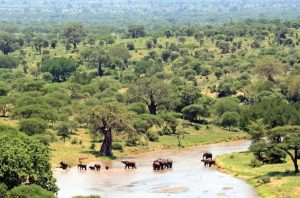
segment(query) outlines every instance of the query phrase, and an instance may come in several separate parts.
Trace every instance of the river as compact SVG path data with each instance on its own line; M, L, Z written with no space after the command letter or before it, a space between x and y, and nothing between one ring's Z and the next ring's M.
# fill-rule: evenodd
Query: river
M224 154L228 154L234 152L246 151L250 145L250 141L236 141L236 142L213 144L184 149L168 150L151 152L134 156L138 168L135 170L124 170L124 165L118 160L106 163L112 168L108 170L101 169L101 171L78 171L76 167L66 171L55 171L54 174L57 179L57 184L61 190L57 193L59 198L70 198L75 195L99 195L103 198L183 198L218 198L222 197L237 198L254 198L258 197L253 187L249 185L244 181L223 173L219 172L214 168L203 167L203 163L201 162L202 154L207 151L212 152L214 156ZM152 171L152 162L159 158L171 158L173 161L173 170L157 171Z

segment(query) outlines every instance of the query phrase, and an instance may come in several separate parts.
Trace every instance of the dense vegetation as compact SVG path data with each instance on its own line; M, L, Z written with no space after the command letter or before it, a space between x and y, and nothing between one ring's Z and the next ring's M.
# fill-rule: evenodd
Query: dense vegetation
M12 194L16 186L27 183L39 185L47 190L56 191L49 164L49 147L56 158L69 160L67 155L58 156L57 150L66 151L69 145L78 145L81 149L74 158L85 153L111 157L116 153L132 148L139 150L152 145L158 147L162 145L185 146L244 137L241 131L247 131L254 142L251 148L255 158L253 164L265 163L269 164L286 162L288 156L293 163L294 172L298 172L300 124L300 40L299 36L300 21L256 20L239 23L230 23L219 26L184 27L172 29L149 31L142 25L129 26L128 30L101 34L79 24L68 24L63 27L59 26L40 32L19 30L15 33L5 29L0 34L0 105L0 121L15 126L19 131L3 126L0 130L0 143L5 145L5 152L0 152L0 158L5 165L7 156L13 153L18 153L12 164L27 164L25 173L10 164L0 167L0 180ZM16 174L8 180L4 173L14 170ZM26 151L26 147L35 148L39 151L32 154ZM44 162L36 166L36 160ZM21 187L14 191L27 190Z
M49 1L41 0L1 0L0 17L3 27L10 26L13 22L18 29L26 29L34 23L37 31L47 31L44 26L51 28L51 24L56 23L79 22L91 25L91 29L96 29L95 24L101 26L109 27L115 30L124 30L130 25L138 23L142 24L151 29L188 25L221 24L231 20L238 21L242 21L249 18L253 19L264 18L296 19L300 17L299 8L300 4L298 0L234 0L166 0L162 1L156 0L103 0L99 1L89 0L53 0ZM8 30L15 31L8 27Z

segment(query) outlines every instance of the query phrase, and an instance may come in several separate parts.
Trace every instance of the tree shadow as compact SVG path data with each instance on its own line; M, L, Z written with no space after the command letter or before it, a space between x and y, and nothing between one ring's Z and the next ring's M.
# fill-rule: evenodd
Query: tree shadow
M91 154L96 157L98 158L99 157L104 158L110 160L114 160L118 158L115 156L104 156L99 153L99 151L83 151L80 153L87 154Z
M286 170L285 172L276 171L268 172L265 176L275 177L279 177L294 176L298 176L300 175L294 172L295 171Z

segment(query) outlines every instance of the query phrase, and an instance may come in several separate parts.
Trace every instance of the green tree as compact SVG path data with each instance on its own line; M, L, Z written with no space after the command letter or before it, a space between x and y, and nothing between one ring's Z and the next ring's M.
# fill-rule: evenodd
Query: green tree
M186 85L178 87L178 92L177 96L179 100L178 109L179 111L183 108L187 106L191 105L195 103L199 100L201 96L201 92L200 91L197 87L189 85Z
M165 107L165 108L170 106L173 101L172 96L172 87L168 84L163 81L153 77L151 78L143 78L138 80L135 85L130 88L129 91L130 96L135 100L142 102L146 104L151 114L156 115L157 113L157 108L161 107L161 108Z
M6 117L9 112L11 112L12 108L13 110L13 105L15 101L14 98L10 97L1 97L0 95L0 116L2 117Z
M222 115L221 120L221 125L225 127L228 126L229 131L230 131L232 126L237 126L239 122L239 119L240 115L236 112L226 112Z
M60 123L57 127L57 131L58 131L57 135L61 137L65 143L66 139L71 137L71 129L69 125L63 122L64 123Z
M218 99L215 104L214 104L212 109L215 115L220 116L222 116L225 112L230 111L234 111L239 112L240 110L239 101L237 99L231 98L220 98L222 99Z
M262 76L266 76L269 81L275 81L274 76L279 75L283 73L282 68L282 67L281 63L277 60L271 57L266 57L264 58L258 62L256 69L256 73L257 73Z
M287 86L287 95L289 99L296 102L300 100L300 76L298 75L294 77L288 81Z
M101 133L104 137L100 150L100 154L104 156L113 156L112 149L112 139L113 141L112 131L126 131L130 135L135 135L135 130L129 123L130 118L130 114L126 110L123 105L115 102L110 102L103 105L94 107L88 110L87 113L86 120L90 127L92 132L97 134Z
M182 109L182 112L185 118L186 119L187 119L192 122L194 122L199 121L199 117L201 116L205 116L206 114L205 110L202 105L194 104L187 106Z
M17 67L19 63L17 59L15 57L9 56L0 55L0 68L10 69L15 68Z
M58 58L55 58L49 59L43 62L41 67L41 71L44 72L48 72L52 74L55 82L62 82L66 81L71 74L76 70L77 65L76 61L62 57Z
M34 39L33 44L37 52L40 54L42 53L42 48L45 48L49 46L49 42L46 40L40 37Z
M28 135L42 134L45 133L48 126L48 123L45 121L41 119L37 118L30 118L32 119L28 119L22 120L20 121L19 126L20 131L24 132Z
M0 129L0 165L1 163L0 170L0 182L4 183L10 189L11 189L24 183L34 184L42 186L44 189L55 192L59 189L57 187L55 184L55 180L52 174L51 167L49 162L50 158L50 152L48 148L44 145L33 139L24 134L18 132L14 132L4 131Z
M50 192L37 185L33 185L35 184L31 185L21 185L14 188L10 191L9 196L9 197L14 198L55 198L55 196L53 192Z
M3 81L0 81L0 98L2 96L6 96L11 89L12 88L8 85L9 84Z
M131 38L135 38L144 37L146 35L145 31L144 26L140 25L132 25L134 26L130 26L128 30L129 34Z
M15 51L15 50L19 49L20 45L19 41L13 36L7 33L0 33L0 49L3 53L4 55L8 55L10 53Z
M73 48L76 49L78 44L84 39L87 35L86 31L82 25L78 24L69 24L64 28L63 33L64 38L68 41L66 42L69 43L73 44Z
M300 127L298 126L279 126L281 127L276 127L272 129L267 132L268 142L269 145L275 146L287 153L288 155L291 159L293 163L295 173L299 173L298 160L298 152L300 149Z

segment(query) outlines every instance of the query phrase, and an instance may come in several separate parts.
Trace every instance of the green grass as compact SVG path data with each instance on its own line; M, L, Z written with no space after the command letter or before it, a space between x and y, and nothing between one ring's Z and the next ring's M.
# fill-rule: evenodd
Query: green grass
M106 157L100 157L97 152L100 148L100 143L96 143L95 151L91 151L90 147L92 142L91 141L90 136L86 130L80 129L77 135L73 135L70 139L65 142L59 140L51 144L52 158L52 163L53 167L58 167L59 162L63 161L68 163L72 166L76 165L79 161L78 158L86 158L85 162L94 162L98 160L109 160L130 155L135 154L156 150L160 150L172 148L178 148L178 142L176 136L172 135L159 136L159 142L148 142L148 145L141 146L127 147L122 139L126 139L127 138L116 137L115 141L123 146L124 151L113 150L114 157L110 158ZM197 131L191 127L186 130L188 132L185 136L181 143L183 147L190 147L198 145L214 143L228 141L236 140L246 138L246 134L242 132L230 132L221 128L213 126L209 130L204 127ZM77 138L78 142L81 140L83 144L71 144L71 139Z
M279 164L267 164L260 167L252 168L249 164L250 160L254 158L253 154L249 152L244 152L240 153L235 153L228 155L218 156L217 161L218 165L227 173L229 173L235 176L246 180L247 182L255 187L259 195L263 198L293 198L300 197L300 175L295 175L293 172L293 166L291 160L287 158L287 163ZM270 177L270 183L262 184L260 181L262 177Z

